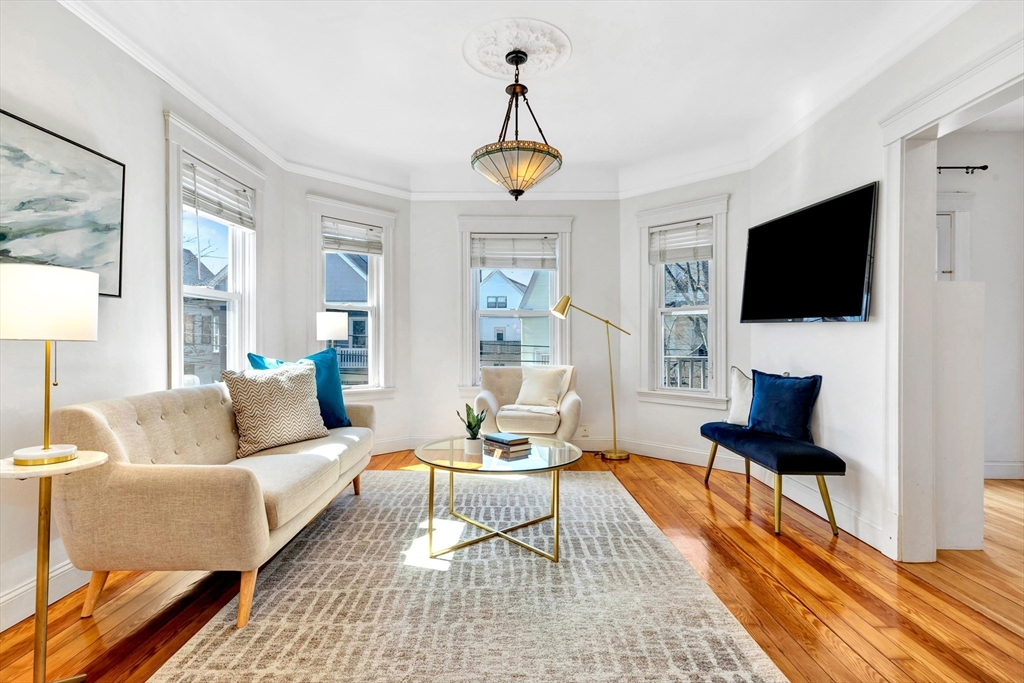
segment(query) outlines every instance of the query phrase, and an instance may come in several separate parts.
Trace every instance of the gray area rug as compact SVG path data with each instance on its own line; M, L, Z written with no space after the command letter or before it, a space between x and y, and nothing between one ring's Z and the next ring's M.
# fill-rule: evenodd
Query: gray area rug
M364 472L361 497L344 493L259 573L251 620L245 629L235 629L237 598L222 610L150 680L159 683L387 681L472 683L518 681L562 683L578 681L613 682L775 683L787 680L611 473L563 472L561 487L561 559L556 564L501 539L492 539L431 561L426 554L426 472ZM504 526L546 513L549 503L550 475L492 477L456 474L456 508L475 519ZM438 473L436 542L446 545L484 532L447 515L447 476ZM531 544L550 550L551 521L513 533Z

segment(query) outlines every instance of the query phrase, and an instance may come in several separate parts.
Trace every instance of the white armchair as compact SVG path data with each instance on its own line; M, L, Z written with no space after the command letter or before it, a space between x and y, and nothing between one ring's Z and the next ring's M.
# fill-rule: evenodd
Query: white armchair
M558 406L553 414L545 410L530 411L528 407L518 406L518 411L504 408L516 404L523 380L521 367L481 367L481 391L475 399L475 411L486 410L487 415L480 433L484 434L499 431L530 435L551 436L559 440L570 441L579 426L582 405L580 397L576 392L576 368L572 366L550 366L554 368L564 367L567 371L562 383Z

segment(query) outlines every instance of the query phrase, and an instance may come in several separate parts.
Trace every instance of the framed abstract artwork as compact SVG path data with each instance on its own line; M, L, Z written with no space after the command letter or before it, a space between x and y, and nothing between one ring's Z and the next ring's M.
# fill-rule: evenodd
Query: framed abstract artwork
M0 261L72 267L99 273L100 295L120 297L123 247L123 210L125 165L115 160L0 109Z

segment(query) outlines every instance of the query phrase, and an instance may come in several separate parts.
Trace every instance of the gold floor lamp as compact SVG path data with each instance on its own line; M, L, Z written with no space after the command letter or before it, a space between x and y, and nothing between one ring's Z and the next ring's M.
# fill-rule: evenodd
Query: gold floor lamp
M32 682L45 683L50 567L52 479L53 467L59 467L61 474L106 462L106 454L88 453L88 462L79 461L74 469L65 469L65 464L72 465L78 458L77 445L50 444L50 386L56 384L56 368L50 368L55 341L93 341L97 340L99 280L97 273L72 268L18 263L0 263L0 339L45 341L43 445L14 451L13 466L26 468L38 467L39 490L37 528L37 564L35 591L35 627ZM86 679L83 674L56 683L80 683ZM19 475L15 473L6 478L30 478L29 474Z
M570 296L566 295L561 297L551 310L552 314L561 319L566 319L569 309L573 308L599 320L605 324L608 350L612 419L613 441L613 448L609 451L603 451L601 455L604 460L629 460L629 452L619 450L617 443L617 430L613 365L610 336L610 328L614 328L625 334L630 335L630 333L622 328L606 319L600 317L573 304Z

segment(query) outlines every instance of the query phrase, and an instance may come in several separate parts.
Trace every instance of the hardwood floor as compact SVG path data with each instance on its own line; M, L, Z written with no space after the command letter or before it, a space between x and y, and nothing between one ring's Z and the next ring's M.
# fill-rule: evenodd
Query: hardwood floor
M845 533L834 539L826 521L786 499L781 538L773 534L772 491L755 480L748 489L741 475L715 471L709 491L703 485L703 468L636 456L627 462L608 464L588 454L574 470L611 470L793 683L865 682L1024 681L1024 481L986 481L986 538L984 551L942 551L936 564L899 565ZM50 680L86 672L90 682L144 681L238 592L238 573L166 572L138 573L112 572L92 619L79 619L85 587L50 607ZM32 621L28 619L0 634L0 682L31 681ZM419 469L410 451L375 456L370 469Z

